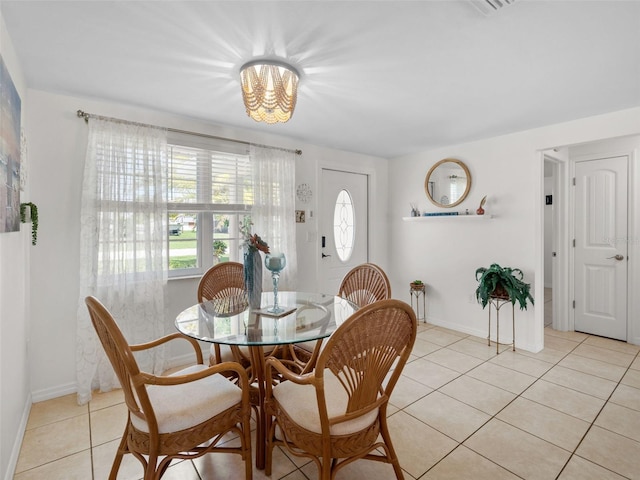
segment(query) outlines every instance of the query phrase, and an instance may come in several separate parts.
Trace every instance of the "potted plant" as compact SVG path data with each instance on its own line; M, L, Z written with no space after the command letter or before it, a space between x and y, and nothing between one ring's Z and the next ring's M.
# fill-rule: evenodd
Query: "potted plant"
M521 309L526 309L528 300L533 306L534 300L530 293L530 284L523 282L523 273L519 268L502 267L494 262L489 268L481 267L476 270L475 275L478 282L478 286L475 293L478 301L485 308L491 297L495 298L509 300L514 306L517 300Z
M20 203L20 219L21 223L26 223L30 221L32 224L32 245L36 245L37 241L38 219L38 213L37 204L30 202Z

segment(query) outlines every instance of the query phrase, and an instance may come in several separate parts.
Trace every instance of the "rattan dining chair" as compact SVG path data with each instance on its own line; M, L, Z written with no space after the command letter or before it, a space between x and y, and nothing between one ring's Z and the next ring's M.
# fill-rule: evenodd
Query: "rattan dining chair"
M371 263L364 263L355 267L348 272L343 279L340 285L338 295L354 303L360 307L370 304L377 301L391 298L391 286L388 278L384 270L375 264ZM297 344L291 349L291 356L294 363L296 363L301 371L308 371L308 367L313 365L322 347L322 341L316 342L305 342Z
M199 303L210 300L222 300L230 298L246 298L244 282L243 266L241 263L228 261L219 263L208 269L202 277L198 285L197 298ZM247 368L250 364L249 354L247 350L242 350L236 346L231 347L214 343L211 345L209 362L212 365L226 361L237 361ZM246 302L243 308L246 308Z
M274 370L286 380L276 385L266 384L265 409L267 413L267 444L266 475L271 475L273 450L276 445L282 446L294 455L312 458L318 468L320 480L332 480L340 469L358 459L374 460L392 464L397 479L403 479L403 474L393 446L387 424L387 408L389 399L415 342L417 325L415 313L409 305L399 300L383 300L364 307L347 319L331 336L319 356L313 371L302 375L292 372L276 358L267 359L265 377L270 378Z
M377 301L391 298L391 288L389 280L383 269L372 263L365 263L355 267L346 274L341 283L339 290L338 295L354 303L360 307L370 304Z
M137 345L129 345L107 308L94 297L90 296L85 299L92 323L121 384L128 409L127 423L110 472L109 480L116 480L123 456L130 453L140 461L144 469L144 480L159 480L174 459L193 459L210 452L239 453L244 460L246 480L252 479L251 441L250 436L250 409L248 379L245 369L236 362L228 362L213 366L204 366L202 352L196 341L179 333L170 334L154 341ZM158 376L140 371L133 353L161 345L173 339L184 339L193 345L198 363L168 376ZM240 447L219 445L220 439L228 433L236 433L240 439ZM236 376L237 382L229 382L228 375Z

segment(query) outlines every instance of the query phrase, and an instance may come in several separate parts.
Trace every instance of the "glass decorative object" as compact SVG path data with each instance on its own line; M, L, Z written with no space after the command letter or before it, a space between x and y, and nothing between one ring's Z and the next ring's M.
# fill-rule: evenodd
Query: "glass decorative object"
M246 248L244 254L244 280L245 288L248 297L249 305L252 309L259 309L261 305L262 285L262 265L260 251L255 248Z
M286 265L286 258L284 253L280 252L279 253L273 252L265 255L265 265L268 270L271 271L273 284L274 298L274 302L273 307L266 310L270 313L280 313L285 310L278 305L278 288L280 272L283 270Z

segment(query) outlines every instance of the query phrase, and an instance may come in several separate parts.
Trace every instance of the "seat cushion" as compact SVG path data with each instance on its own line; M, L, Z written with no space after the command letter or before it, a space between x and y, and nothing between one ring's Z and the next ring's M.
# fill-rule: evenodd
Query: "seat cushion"
M321 433L320 419L315 387L311 385L300 385L288 380L278 385L273 388L273 395L292 420L300 426L315 433ZM346 411L348 395L335 375L328 368L324 373L325 396L327 404L328 419L343 415ZM378 414L378 408L355 419L333 425L330 430L331 435L344 435L354 433L366 428L376 421Z
M170 433L186 429L197 425L215 416L240 402L242 394L241 389L221 374L215 374L202 379L179 385L162 386L158 385L147 386L147 392L157 418L159 433ZM197 372L209 367L202 365L195 365L174 373L170 376L177 376ZM144 432L148 432L148 426L145 420L132 415L131 421L135 428Z

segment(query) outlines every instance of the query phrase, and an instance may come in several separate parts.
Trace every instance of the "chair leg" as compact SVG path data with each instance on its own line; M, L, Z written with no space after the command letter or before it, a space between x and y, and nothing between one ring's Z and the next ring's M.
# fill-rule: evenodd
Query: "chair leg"
M398 458L394 449L388 429L386 417L386 411L384 416L380 415L380 434L386 447L388 460L392 464L397 480L404 480L404 476L401 468L399 462Z
M242 444L243 450L243 458L245 462L245 474L246 480L252 480L252 461L251 438L251 433L250 416L251 409L249 409L244 422L242 426L243 436Z
M124 454L128 453L127 438L129 425L128 421L116 453L109 476L109 480L116 480L117 476Z
M273 438L271 433L273 422L273 418L270 413L266 413L265 425L266 441L266 448L265 457L266 455L265 464L265 475L271 476L272 470Z

